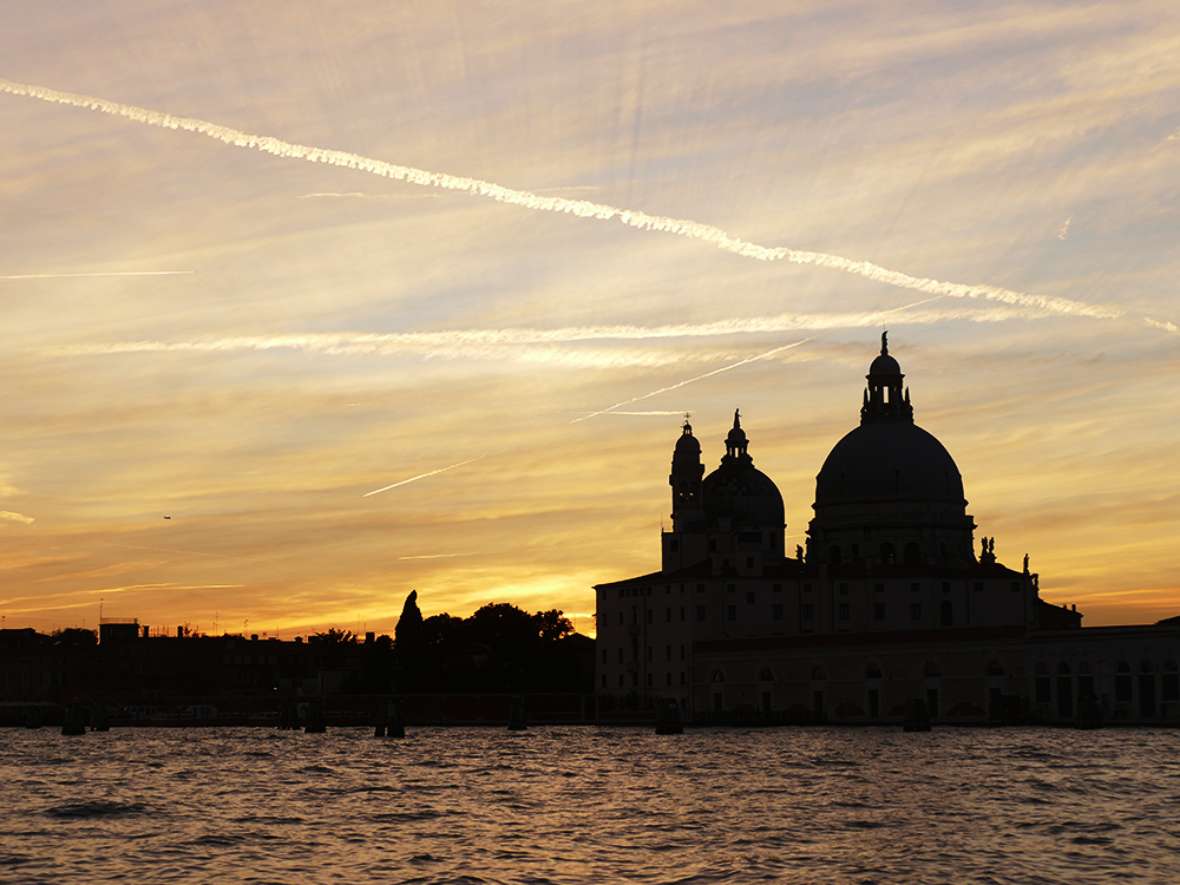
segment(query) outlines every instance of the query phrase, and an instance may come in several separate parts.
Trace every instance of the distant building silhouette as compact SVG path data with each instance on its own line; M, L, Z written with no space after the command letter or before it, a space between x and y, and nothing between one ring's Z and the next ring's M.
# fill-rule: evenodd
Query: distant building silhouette
M936 721L1015 720L1072 721L1084 714L1126 721L1180 721L1180 624L1174 620L1153 626L1081 629L1081 613L1040 599L1038 574L1003 566L995 553L995 538L983 538L978 553L959 469L941 442L916 424L905 377L883 334L881 349L869 367L857 426L836 443L819 470L805 550L784 551L785 512L781 494L771 479L755 468L739 413L735 413L719 468L705 475L700 444L687 420L674 447L669 483L672 489L672 530L663 532L661 570L640 577L596 585L598 638L596 690L603 710L658 709L673 701L691 718L900 722L911 718L915 703Z

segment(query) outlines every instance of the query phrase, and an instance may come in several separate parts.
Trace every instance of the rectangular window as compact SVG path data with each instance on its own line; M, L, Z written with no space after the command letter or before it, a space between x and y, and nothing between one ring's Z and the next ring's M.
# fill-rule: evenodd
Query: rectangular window
M850 605L847 603L840 603L838 607L838 617L840 621L847 622L850 618Z
M653 618L653 610L649 608L650 609L646 609L646 623L651 625Z
M670 644L666 646L666 661L670 662L672 659L672 647Z
M704 622L707 618L707 608L703 605L698 605L696 608L696 618L697 622Z
M632 670L631 675L631 682L632 688L638 688L638 673Z
M984 587L983 583L978 581L974 583L974 592L981 592Z
M601 679L601 687L605 689L607 686L607 678L606 674L602 674Z
M620 689L624 688L624 675L619 673L618 682L618 686Z
M782 592L782 586L779 582L772 585L772 592L778 593Z
M874 588L875 592L879 593L883 593L885 589L885 585L882 583L877 583Z
M847 596L849 588L847 583L843 582L839 584L838 591L841 596Z
M617 651L617 659L619 664L623 664L624 654L624 649L620 647Z
M809 583L805 583L803 586L803 591L806 593L810 593L812 589L812 585Z
M680 685L685 685L686 681L686 675L684 671L680 671L679 677L679 681Z
M672 610L670 607L666 609L666 623L671 623L672 619Z
M922 607L920 603L912 603L910 607L911 620L916 622L921 620L922 616Z
M811 604L804 604L802 607L802 617L805 622L811 622L814 618L814 606Z
M911 592L919 592L920 588L920 584L916 583L911 583L910 588Z
M601 657L603 665L607 663L607 649L603 647Z
M647 681L647 687L650 688L653 686L653 674L649 672L647 675L646 683Z
M706 587L702 584L698 584L697 586L696 584L696 592L699 594L704 592Z
M747 557L746 563L747 569L752 569L754 566L754 557Z
M784 606L780 603L774 603L772 606L772 620L777 621L782 621L784 618Z
M618 621L619 625L624 625L624 612L619 610L618 617Z
M726 585L726 592L735 592L736 588L736 585L731 583Z
M671 672L666 672L666 687L672 687L672 676Z
M686 611L684 606L680 606L680 622L684 622L686 618Z
M943 581L941 587L942 591L945 595L945 593L949 593L951 588L949 582Z
M747 592L746 596L746 600L747 604L754 604L755 600L755 592Z
M727 605L727 620L732 621L737 621L737 609L735 605Z
M879 622L886 620L886 608L884 603L879 602L874 604L874 619Z

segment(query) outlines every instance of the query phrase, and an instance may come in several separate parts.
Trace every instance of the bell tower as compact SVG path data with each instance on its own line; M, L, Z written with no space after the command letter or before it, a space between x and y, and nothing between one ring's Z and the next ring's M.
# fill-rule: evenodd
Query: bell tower
M695 563L705 557L704 514L702 488L704 466L701 460L701 448L686 414L681 435L675 445L669 477L669 484L672 490L672 531L662 533L663 570L667 571Z

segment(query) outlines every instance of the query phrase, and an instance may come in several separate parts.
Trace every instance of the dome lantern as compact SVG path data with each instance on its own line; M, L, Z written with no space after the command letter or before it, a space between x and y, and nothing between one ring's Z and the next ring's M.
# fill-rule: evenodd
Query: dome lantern
M861 424L879 421L899 421L913 423L913 410L910 403L908 387L903 390L904 376L896 359L889 354L887 338L888 332L884 331L881 337L881 352L873 361L866 376L867 384L862 401L861 414Z
M748 439L740 424L740 409L735 409L733 426L726 437L726 458L748 459Z

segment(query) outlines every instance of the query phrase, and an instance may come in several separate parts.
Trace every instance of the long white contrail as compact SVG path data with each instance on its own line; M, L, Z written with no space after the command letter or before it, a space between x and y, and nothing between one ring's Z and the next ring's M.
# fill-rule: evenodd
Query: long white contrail
M527 328L471 329L385 333L352 332L238 336L176 340L138 340L58 346L46 351L56 356L109 355L160 352L205 352L295 350L333 355L394 354L404 352L419 352L431 355L462 355L488 347L512 347L616 340L623 341L719 337L733 335L875 327L902 310L908 311L901 321L907 324L929 324L960 320L982 323L1045 317L1047 312L1008 306L912 310L939 298L933 297L895 308L864 312L799 314L793 313L691 324L584 326L558 327L549 329Z
M91 96L60 91L0 78L0 92L117 116L154 127L194 132L235 147L262 152L279 157L346 168L426 187L458 191L525 208L618 223L637 229L664 232L705 242L732 254L763 261L780 261L839 270L886 284L938 296L995 301L1068 315L1111 319L1123 315L1122 309L1111 305L1088 304L1062 297L1032 294L989 285L969 285L910 275L866 261L859 261L828 253L766 246L732 236L716 226L593 202L539 194L476 179L395 164L349 152L297 144L228 127L196 118L184 117Z
M648 399L664 393L679 389L688 385L772 356L778 353L798 347L812 340L812 338L807 338L796 342L778 347L676 383L620 402L597 411L580 416L571 420L571 424L578 423L599 416L610 413L624 406Z
M163 271L118 271L96 272L76 272L17 274L0 275L0 280L12 281L27 280L38 280L80 278L127 277L150 277L184 275L192 275L196 272L192 270L165 270Z
M410 483L446 472L472 463L481 459L487 456L480 456L480 457L469 459L450 465L414 476L365 493L360 497L368 497L391 490Z

